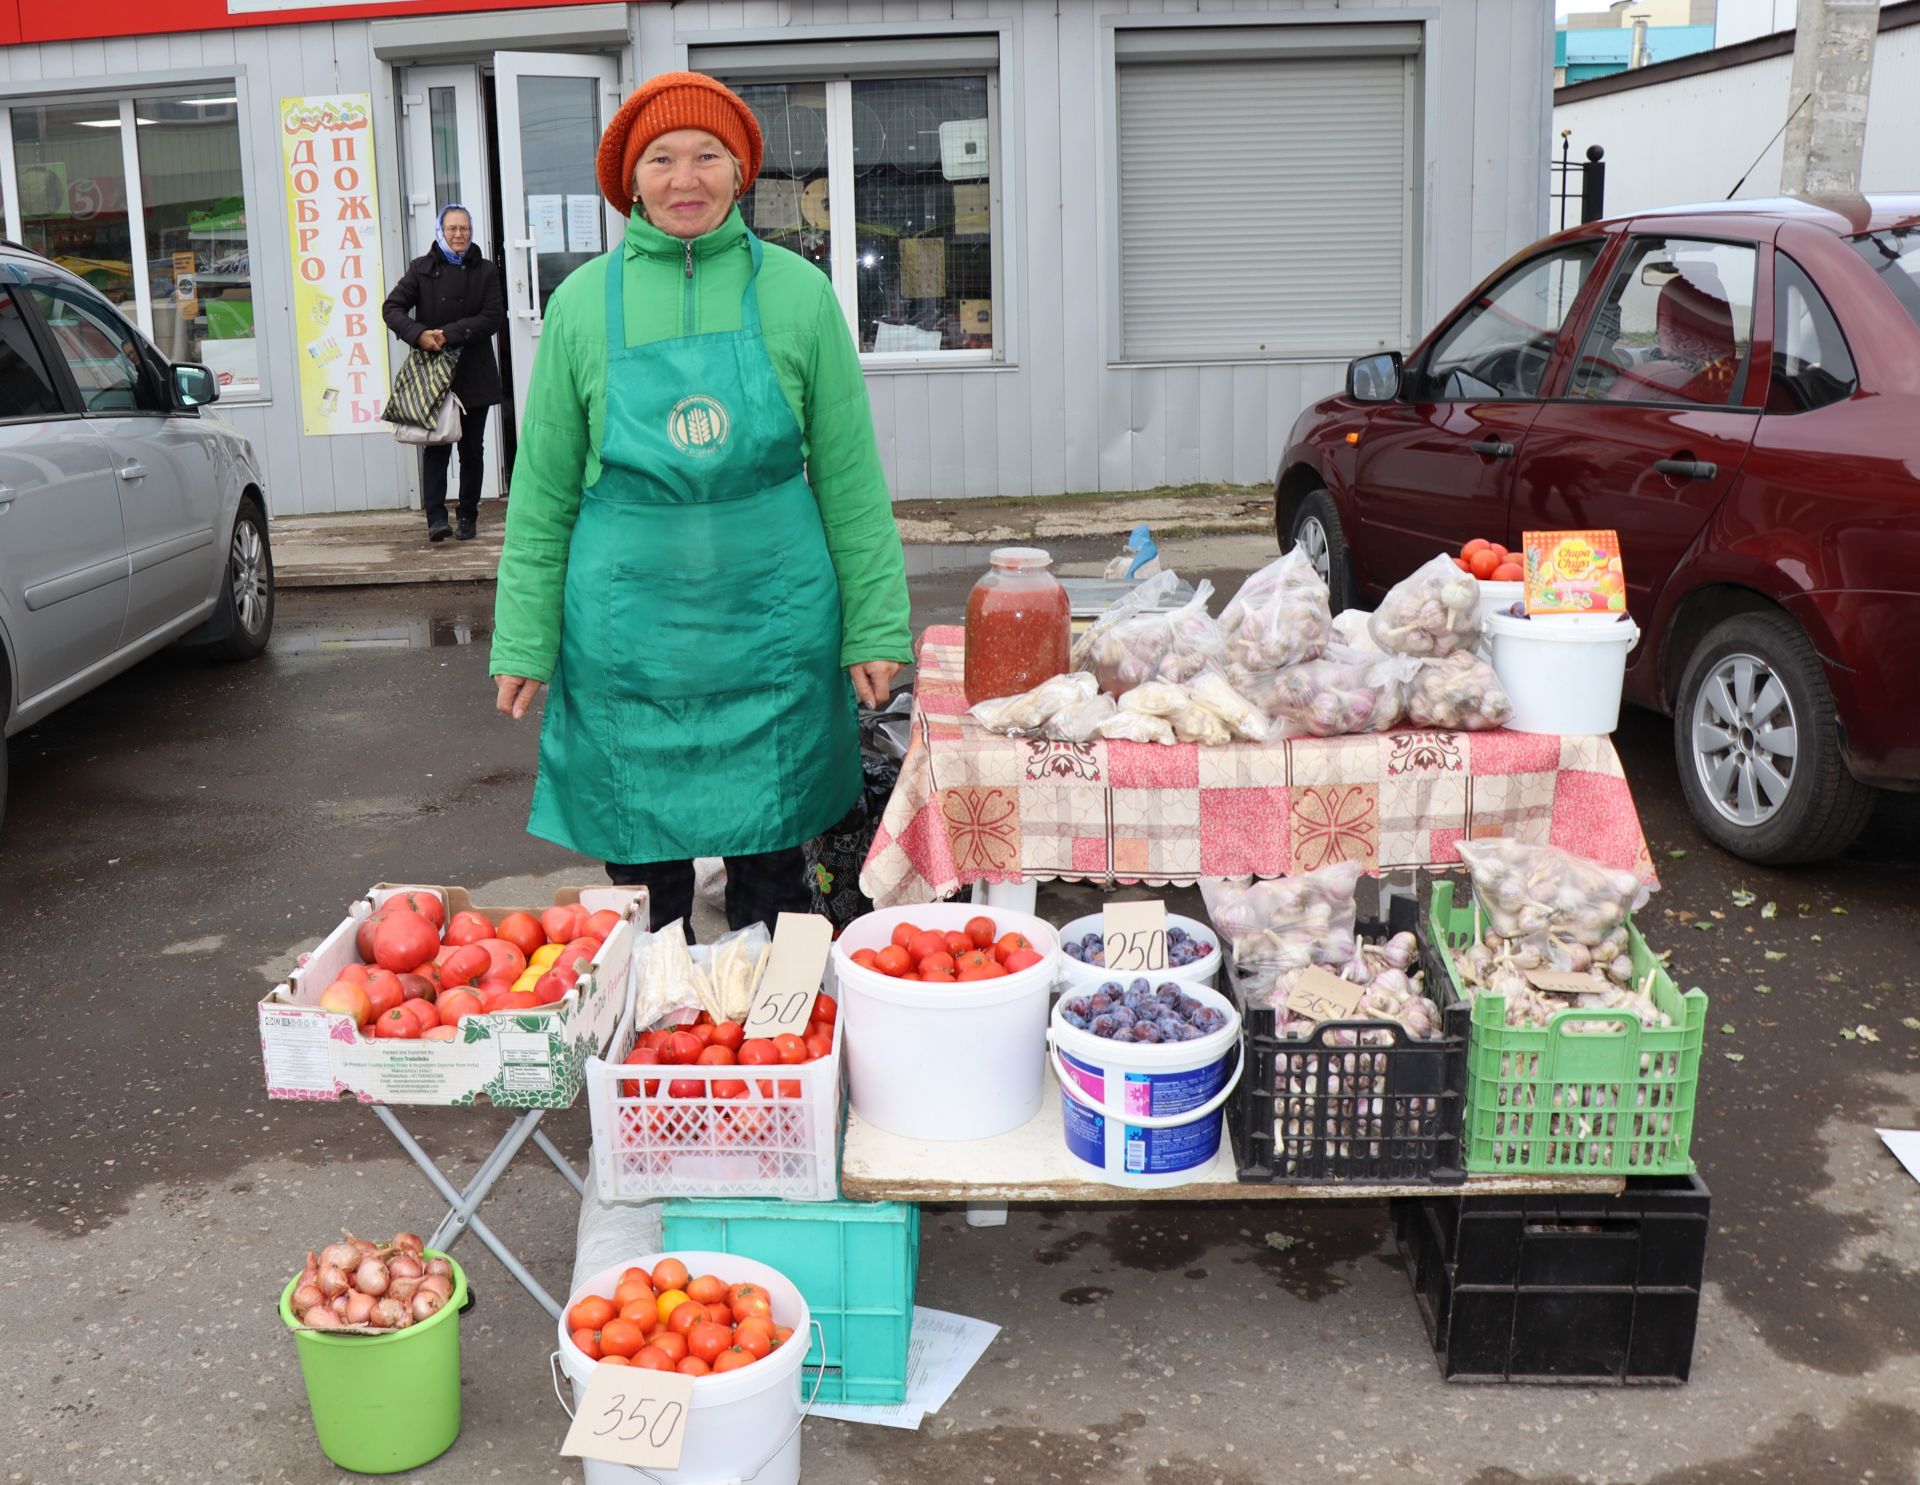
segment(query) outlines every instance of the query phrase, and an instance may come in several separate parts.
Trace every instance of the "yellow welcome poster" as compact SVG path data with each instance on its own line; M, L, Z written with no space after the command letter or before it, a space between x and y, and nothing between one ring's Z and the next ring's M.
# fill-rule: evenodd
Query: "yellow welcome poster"
M299 391L303 431L310 436L391 431L379 420L389 387L386 331L378 310L387 292L382 271L370 94L281 98L279 114L293 272L293 311L299 368Z

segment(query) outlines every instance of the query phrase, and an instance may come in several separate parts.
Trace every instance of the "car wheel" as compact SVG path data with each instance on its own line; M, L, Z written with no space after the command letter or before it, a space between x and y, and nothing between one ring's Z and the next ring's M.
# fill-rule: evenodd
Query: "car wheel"
M1351 605L1352 587L1347 547L1338 514L1331 497L1323 490L1315 490L1303 496L1293 514L1288 533L1288 549L1301 549L1312 562L1316 571L1328 585L1332 612L1338 613Z
M264 515L251 500L242 500L230 539L222 601L226 635L211 647L217 657L235 661L252 659L264 651L271 635L275 601L273 566Z
M1834 702L1813 645L1802 629L1783 613L1753 612L1738 615L1712 628L1696 646L1684 669L1674 714L1676 751L1683 790L1697 822L1712 840L1737 855L1763 865L1818 861L1840 853L1856 838L1870 816L1877 792L1851 777L1841 753Z

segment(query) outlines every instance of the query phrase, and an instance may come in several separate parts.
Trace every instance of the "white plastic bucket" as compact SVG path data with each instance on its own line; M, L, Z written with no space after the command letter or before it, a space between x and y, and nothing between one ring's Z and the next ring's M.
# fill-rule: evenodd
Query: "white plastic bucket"
M1627 657L1641 635L1632 619L1614 615L1553 615L1522 619L1495 614L1487 622L1492 664L1513 705L1507 727L1524 732L1575 735L1609 735L1617 727Z
M1491 615L1505 611L1514 603L1523 600L1525 595L1525 582L1496 582L1489 580L1478 580L1479 599L1477 613L1483 636L1476 648L1483 655L1490 654L1490 644L1485 632L1487 620Z
M853 922L834 944L831 962L842 1016L850 1101L855 1112L874 1128L906 1138L942 1142L984 1139L1018 1128L1039 1112L1044 1083L1047 1002L1058 973L1058 936L1050 924L1030 915L966 904L941 903L876 911ZM854 951L887 947L898 924L956 932L977 915L992 918L999 933L1022 932L1042 957L1039 964L1001 978L945 986L892 978L852 963Z
M1211 952L1193 964L1157 972L1150 977L1157 983L1168 980L1214 987L1221 963L1219 936L1209 925L1181 915L1167 913L1167 926L1183 928L1194 939L1212 944ZM1060 986L1065 994L1087 993L1112 980L1127 981L1137 976L1081 962L1066 954L1063 947L1060 957ZM1092 914L1073 920L1059 930L1062 943L1080 941L1086 934L1103 932L1101 914Z
M1110 1185L1144 1189L1183 1185L1216 1157L1222 1136L1223 1107L1245 1073L1239 1016L1231 1001L1205 986L1182 984L1183 993L1227 1015L1224 1027L1194 1041L1155 1044L1110 1040L1068 1025L1057 1002L1047 1031L1053 1068L1061 1090L1064 1133L1068 1150Z
M764 1359L735 1371L696 1378L681 1462L675 1470L642 1470L595 1460L582 1460L586 1485L639 1485L649 1480L665 1485L799 1485L803 1410L798 1374L818 1330L797 1287L772 1267L727 1253L679 1251L640 1256L602 1271L573 1290L558 1322L558 1346L552 1358L572 1385L572 1404L554 1388L569 1417L581 1402L596 1364L572 1345L565 1316L579 1300L591 1294L611 1297L621 1272L636 1264L650 1270L666 1256L678 1257L693 1275L715 1273L731 1283L751 1282L767 1290L776 1323L792 1326L793 1337Z

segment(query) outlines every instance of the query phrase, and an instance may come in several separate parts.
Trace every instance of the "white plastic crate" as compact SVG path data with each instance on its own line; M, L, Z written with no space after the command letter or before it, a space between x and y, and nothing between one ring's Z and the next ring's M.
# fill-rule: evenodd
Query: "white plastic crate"
M673 1197L743 1197L822 1201L838 1198L837 1159L843 1102L841 1017L835 1016L831 1054L804 1064L767 1066L626 1066L622 1061L645 1029L634 1025L634 1007L641 995L637 984L605 1057L588 1059L585 1069L592 1133L592 1161L597 1190L604 1201L637 1201ZM702 1082L746 1081L747 1096L732 1099L668 1097L667 1086L680 1078ZM658 1078L656 1095L645 1097L644 1084ZM782 1097L781 1086L797 1087L797 1097ZM770 1094L761 1094L760 1083L770 1084ZM692 952L704 962L703 948Z

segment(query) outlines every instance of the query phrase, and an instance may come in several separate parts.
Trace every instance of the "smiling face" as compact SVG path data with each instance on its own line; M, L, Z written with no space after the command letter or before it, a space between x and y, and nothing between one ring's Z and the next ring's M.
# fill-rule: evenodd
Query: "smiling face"
M471 219L463 209L446 212L441 224L441 231L449 247L457 253L463 253L471 243L472 235Z
M681 129L658 136L642 153L635 170L634 187L647 219L660 230L678 238L692 239L713 230L725 219L739 191L740 167L718 138L703 130Z

